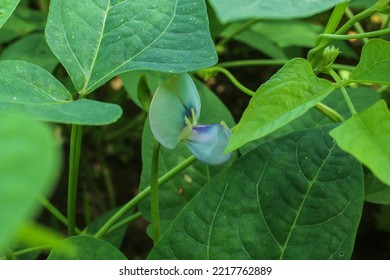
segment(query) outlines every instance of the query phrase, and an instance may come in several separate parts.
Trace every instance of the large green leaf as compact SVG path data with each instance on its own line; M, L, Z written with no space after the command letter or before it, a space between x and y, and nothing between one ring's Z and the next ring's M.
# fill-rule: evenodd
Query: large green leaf
M55 68L59 63L56 57L52 53L47 45L43 34L35 33L24 37L9 46L2 52L1 56L1 60L21 60L33 63L45 69L50 72L53 72Z
M379 180L388 185L390 185L390 113L384 100L380 100L372 106L360 113L354 116L330 132L330 134L336 141L341 148L356 157L361 162L366 165Z
M69 247L73 248L73 252L70 254L65 252L60 248L53 248L53 249L48 257L48 260L125 260L127 259L119 250L109 243L105 241L91 237L87 236L74 236L66 239L62 242L61 246L65 247Z
M268 141L260 145L236 161L233 165L211 180L187 205L177 217L150 254L150 259L347 259L351 256L362 209L364 196L362 167L353 157L343 152L328 135L329 127L297 132Z
M62 123L89 125L102 125L114 122L121 116L122 111L120 107L113 104L98 102L93 100L83 99L73 101L72 97L65 87L48 72L41 68L31 63L20 61L0 61L0 113L4 113L14 115L23 115L38 120Z
M0 8L0 29L3 25L11 15L20 1L21 0L2 0L2 2Z
M290 61L282 68L268 81L262 85L260 87L252 98L239 123L234 129L232 137L227 147L227 151L231 151L238 148L251 141L262 137L285 125L291 121L302 115L312 107L323 99L334 90L334 86L327 80L318 78L313 73L310 63L303 59L297 58Z
M52 132L48 127L40 123L25 119L17 118L6 116L0 114L0 214L0 253L6 245L10 246L10 240L16 236L16 232L36 213L40 205L39 198L48 194L53 186L55 180L59 174L60 151Z
M144 69L157 70L165 72L186 72L207 67L216 63L216 54L209 34L206 8L204 0L111 0L91 0L87 1L71 0L64 1L58 0L52 0L46 30L48 44L67 70L73 81L77 90L82 93L88 93L95 89L117 74L131 70Z
M159 189L160 201L160 213L162 225L162 231L165 230L180 211L201 188L209 181L211 177L217 173L220 167L210 167L200 162L196 162L164 185ZM202 110L200 115L199 124L205 124L218 123L221 121L225 121L229 127L234 126L234 121L229 111L217 97L204 85L197 81L196 84L200 95L202 106ZM176 166L192 154L185 143L179 143L179 145L172 150L162 147L160 148L159 167L159 176L163 175L169 170ZM143 167L140 188L142 189L150 184L150 170L153 147L153 135L148 120L145 124L142 139L142 159ZM150 220L150 201L148 197L140 205L140 209L143 215Z
M390 57L390 42L378 39L371 39L368 43L364 45L359 63L349 76L348 81L352 83L358 82L359 83L369 83L386 84L390 84L390 69L389 65Z
M214 8L219 19L224 23L229 22L256 18L265 19L286 19L307 17L327 10L342 2L346 2L346 0L330 0L324 1L302 0L298 1L292 0L278 0L270 1L248 0L208 0Z
M244 154L259 144L270 139L296 131L316 127L320 127L325 125L335 123L327 117L325 115L315 108L311 108L308 112L293 121L260 139L248 143L239 149L242 154ZM380 93L369 87L362 86L360 87L347 89L349 95L355 107L358 111L362 111L372 105L380 99ZM340 90L335 90L322 101L322 103L337 111L340 115L346 119L351 118L351 113L344 99Z

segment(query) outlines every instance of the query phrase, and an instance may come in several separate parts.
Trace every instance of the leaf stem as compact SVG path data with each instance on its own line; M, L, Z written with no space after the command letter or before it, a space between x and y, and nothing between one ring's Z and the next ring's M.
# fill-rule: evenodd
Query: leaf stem
M160 144L155 138L154 143L151 170L151 184L150 182L151 190L151 223L153 232L152 233L153 238L153 243L156 244L160 238L160 224L159 203L158 180L158 168L159 158Z
M215 67L228 68L244 67L251 66L262 66L262 65L266 66L271 65L269 66L278 65L283 65L289 61L286 59L251 59L249 60L229 61L220 63Z
M206 71L213 72L213 71L223 73L238 89L250 96L252 96L256 93L243 85L235 78L233 74L226 69L218 66L215 66L207 69L206 70Z
M352 115L358 114L345 88L342 83L342 81L338 74L332 69L330 69L329 72L330 76L339 84L340 84L340 89L343 95L349 109Z
M58 220L63 224L66 226L68 226L68 221L66 217L52 204L44 197L41 197L40 200L41 205L53 215ZM75 230L76 234L79 234L81 231L76 226Z
M336 6L328 23L326 29L325 27L324 33L329 34L333 33L339 35L345 33L358 22L365 18L370 16L377 11L377 6L375 5L365 10L349 19L339 30L335 31L348 5L348 1L344 3L341 3ZM310 62L316 53L321 51L333 40L330 38L324 38L318 37L317 42L317 46L309 51L308 56ZM332 18L334 14L334 18Z
M13 253L15 257L29 253L37 251L48 250L52 248L52 246L50 245L39 245L41 246L32 247L20 250ZM0 257L0 260L3 260L7 259L7 256L2 256L4 257Z
M76 208L77 186L78 182L79 166L81 151L82 136L83 130L83 125L72 125L70 143L69 173L68 182L68 207L67 211L68 221L68 235L70 236L75 235L76 231Z
M120 220L122 216L123 216L149 195L151 191L151 186L149 185L136 196L128 202L113 215L99 230L94 236L96 238L100 238L113 227L116 222ZM164 184L179 173L191 165L196 162L196 158L193 156L191 156L170 170L168 172L158 179L158 186L162 186Z
M341 20L344 15L345 11L348 6L348 2L344 2L346 3L341 3L335 6L335 7L328 21L326 27L325 25L324 33L332 33L336 32L338 26ZM327 46L330 41L330 40L325 38L321 38L317 36L316 43L316 47L315 47L309 51L307 57L310 62L313 58L315 53L316 53L322 50Z
M107 232L108 233L109 233L125 225L130 223L135 220L141 217L142 217L141 211L136 213L126 218L112 226Z
M289 61L286 59L249 59L247 60L232 61L219 63L216 67L229 68L235 68L253 66L272 66L283 65ZM332 66L333 69L342 70L346 70L353 71L355 67L350 65L340 64L334 63Z
M315 108L330 119L334 122L336 123L344 121L344 118L337 112L335 110L320 102L315 105Z
M386 28L388 29L384 29L370 32L354 34L347 35L329 34L322 34L318 35L318 37L331 39L334 40L343 40L358 39L374 37L385 35L390 33L390 28Z
M366 33L361 24L359 23L361 22L356 22L354 25L355 28L357 32L362 34L365 33ZM350 19L354 17L354 15L351 9L349 8L347 8L345 12L345 13L349 19ZM362 38L362 40L365 44L366 43L368 42L368 38Z

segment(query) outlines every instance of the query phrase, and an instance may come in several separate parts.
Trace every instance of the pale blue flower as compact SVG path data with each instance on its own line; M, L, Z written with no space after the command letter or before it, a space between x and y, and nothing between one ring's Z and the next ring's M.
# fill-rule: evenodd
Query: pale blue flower
M199 118L201 107L200 97L194 82L188 74L178 74L173 76L166 82L160 85L154 95L150 106L149 113L150 126L155 137L162 145L170 149L174 149L180 141L185 141L193 154L200 161L211 165L220 164L230 159L231 153L225 154L223 152L226 147L231 135L231 132L224 123L207 125L198 125L197 122Z

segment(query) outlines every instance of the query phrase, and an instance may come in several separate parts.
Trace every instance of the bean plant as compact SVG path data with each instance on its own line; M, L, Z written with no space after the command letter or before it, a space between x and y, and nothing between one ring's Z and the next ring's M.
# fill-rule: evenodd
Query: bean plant
M277 0L273 1L237 0L1 0L0 8L0 259L130 259L136 257L125 250L126 239L140 238L131 225L144 222L143 235L151 241L144 258L153 259L352 259L364 205L373 203L384 206L390 204L390 113L387 105L390 81L389 0L360 1L332 0L321 1L299 0ZM106 212L91 214L91 200L81 195L92 191L90 162L82 161L89 152L104 159L109 151L102 145L91 146L83 144L93 142L97 131L108 135L111 149L119 146L114 134L121 133L138 142L142 155L142 170L138 176L138 191L125 194L120 205L115 205L115 193L121 193L109 179L103 193ZM124 115L129 107L139 112L130 119ZM106 175L116 172L108 165L101 167ZM133 145L125 148L123 154L138 152ZM142 136L136 137L136 124L142 124ZM117 82L121 90L112 90ZM221 94L221 87L231 89Z

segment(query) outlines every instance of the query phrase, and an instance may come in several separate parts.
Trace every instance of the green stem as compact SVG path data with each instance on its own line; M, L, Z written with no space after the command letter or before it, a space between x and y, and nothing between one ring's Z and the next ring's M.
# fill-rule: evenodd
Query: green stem
M339 84L340 84L340 89L343 95L349 109L352 115L358 114L345 88L342 84L342 80L341 79L336 72L332 69L331 70L330 68L329 73L334 80Z
M350 19L336 32L334 32L341 19L343 14L348 6L348 2L343 3L339 4L335 7L334 14L335 12L334 20L328 22L329 28L325 28L324 33L331 34L329 33L334 33L338 35L345 33L358 22L370 16L377 11L377 7L375 5L369 8L354 16ZM308 58L311 62L311 60L314 56L314 54L318 52L323 50L333 40L329 38L318 38L317 42L317 46L309 51Z
M356 22L354 25L355 28L357 32L362 34L365 33L366 33L361 24L359 23L361 22ZM347 8L345 12L348 18L350 19L354 17L355 16L351 9L349 8ZM366 38L362 38L362 41L365 43L369 42L368 41L368 39Z
M107 232L108 233L109 233L115 230L136 220L142 217L141 211L136 213L126 218L112 226Z
M344 15L345 11L348 6L348 2L337 4L333 11L330 17L324 30L324 33L332 33L336 32L338 26L341 20ZM322 50L328 45L329 41L328 39L324 39L317 37L316 42L316 47L312 49L309 51L307 56L309 61L311 61L315 53L316 53Z
M358 22L368 17L369 17L377 11L377 7L375 5L371 7L354 16L347 21L335 34L343 34L347 32L349 30ZM331 32L327 32L325 33L329 33Z
M158 180L158 166L159 158L160 144L155 138L154 143L151 170L151 195L150 193L151 199L151 222L153 233L152 232L153 239L153 243L156 244L160 238L160 224L159 203Z
M76 207L77 187L78 181L79 165L81 152L82 134L83 130L83 126L79 125L72 125L70 144L69 172L68 185L68 207L67 211L68 219L68 235L70 236L75 235L76 231Z
M226 69L218 66L216 66L206 69L206 71L214 72L212 71L214 71L222 73L240 90L245 93L251 96L252 96L256 93L243 85L235 78L233 74Z
M246 60L232 61L219 63L216 67L227 68L245 67L250 66L264 66L283 65L289 61L286 59L252 59L250 60Z
M240 67L257 66L269 65L272 66L283 65L289 61L285 59L277 59L273 60L263 59L248 59L250 60L246 60L232 61L219 63L217 66L219 67L226 68L236 68ZM339 70L346 70L353 71L355 67L350 65L340 64L333 63L332 68Z
M353 71L355 68L355 66L340 64L336 64L335 62L332 66L333 69L340 70L344 70Z
M227 36L222 39L221 40L217 45L216 48L221 48L226 45L229 41L239 34L247 29L254 24L260 20L258 19L253 19L244 23L238 27L232 32Z
M318 35L318 37L331 39L334 40L342 40L359 39L364 38L375 37L385 35L390 33L390 28L386 28L388 29L384 29L370 32L354 34L347 35L327 34L322 34Z
M20 251L15 251L13 254L15 257L29 253L37 251L49 250L53 247L49 245L41 245L39 246L33 247L25 249L19 250ZM0 257L0 260L4 260L8 258L7 256L2 256L4 257Z
M330 119L334 122L336 123L344 121L344 119L338 112L324 104L320 102L315 105L315 108Z
M41 196L40 201L41 205L53 215L58 220L63 224L66 226L68 226L68 221L66 217L52 204L45 198ZM75 231L78 235L81 231L76 227Z
M133 208L141 201L146 198L150 194L151 190L151 186L148 186L143 190L136 196L127 203L112 216L99 230L94 236L96 238L101 238L105 233L111 229L114 224L120 220L125 214ZM185 160L181 163L170 170L168 172L158 179L158 186L162 186L164 184L176 175L197 161L194 156L191 156Z

